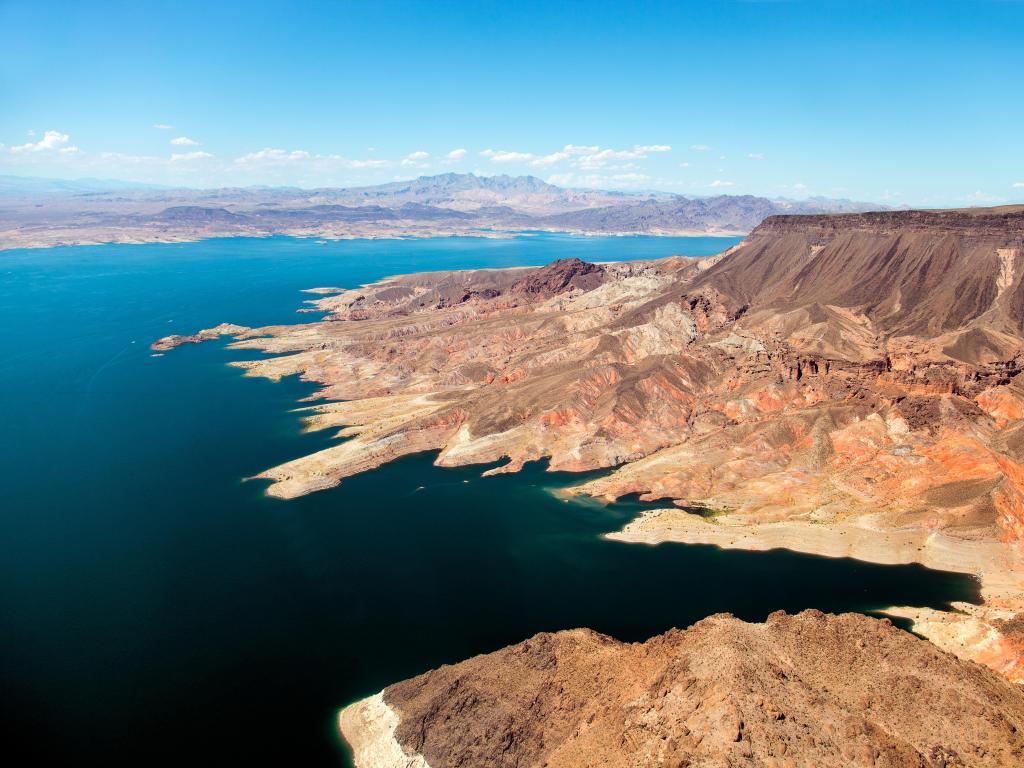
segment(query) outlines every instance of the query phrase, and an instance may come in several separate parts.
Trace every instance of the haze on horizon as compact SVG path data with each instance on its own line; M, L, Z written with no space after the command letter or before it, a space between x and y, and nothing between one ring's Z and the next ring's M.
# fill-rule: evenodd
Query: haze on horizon
M842 197L905 206L989 205L1024 201L1024 151L1018 138L1024 112L1020 81L1024 58L1017 36L1024 25L1024 4L1013 2L946 3L778 2L655 3L626 7L610 3L520 4L400 3L175 3L38 3L0 1L0 174L62 178L92 177L190 187L249 185L359 186L446 172L529 175L563 186L676 192L689 195L752 194L770 197Z

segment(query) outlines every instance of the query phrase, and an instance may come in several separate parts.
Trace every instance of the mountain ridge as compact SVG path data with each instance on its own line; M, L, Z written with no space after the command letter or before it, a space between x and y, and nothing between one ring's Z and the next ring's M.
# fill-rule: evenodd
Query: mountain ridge
M745 234L767 216L780 213L822 213L869 210L877 205L839 200L800 201L724 195L701 198L658 192L635 193L561 188L533 176L485 176L451 173L364 187L303 189L258 187L210 189L164 188L86 189L53 187L48 192L0 197L0 248L33 247L73 243L182 241L224 236L264 236L280 234L329 238L464 236L501 237L520 230L563 231L584 234L647 234L652 235Z

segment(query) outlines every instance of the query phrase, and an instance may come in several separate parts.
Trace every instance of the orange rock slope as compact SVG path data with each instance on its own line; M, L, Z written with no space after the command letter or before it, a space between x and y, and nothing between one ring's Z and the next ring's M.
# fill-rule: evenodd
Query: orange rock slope
M263 472L271 495L288 498L335 485L347 477L416 451L436 450L439 466L503 462L489 472L515 471L527 461L548 457L552 470L615 469L571 491L611 499L631 493L666 501L666 508L643 515L612 537L633 542L688 541L747 548L781 547L882 562L915 562L979 575L986 605L937 616L894 605L893 614L910 616L919 631L961 656L982 660L1015 680L1024 679L1018 613L1024 606L1024 384L1018 381L1024 353L1024 209L770 217L738 246L716 257L591 265L572 259L533 269L431 273L392 278L354 290L319 289L311 308L328 314L307 324L251 329L225 326L187 338L159 340L161 348L233 331L236 347L274 354L238 364L250 375L275 378L295 373L320 384L329 402L306 409L308 429L335 429L344 442ZM696 505L714 511L701 517L683 510Z

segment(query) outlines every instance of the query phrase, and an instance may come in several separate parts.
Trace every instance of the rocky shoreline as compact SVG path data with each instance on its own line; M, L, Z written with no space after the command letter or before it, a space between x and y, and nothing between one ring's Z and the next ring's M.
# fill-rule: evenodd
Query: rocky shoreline
M396 277L351 290L319 289L309 306L326 315L318 322L251 329L228 326L156 342L159 349L231 333L234 347L271 355L234 364L250 375L274 379L294 374L319 384L326 402L305 409L306 429L333 429L342 442L262 472L269 495L287 499L335 486L346 478L416 452L436 450L439 467L502 462L488 473L517 472L526 462L547 458L552 471L614 470L566 492L611 500L633 494L646 501L664 500L666 509L646 513L609 538L631 543L686 542L744 549L778 548L885 563L916 563L978 577L984 604L941 612L894 605L887 610L959 658L980 662L1013 681L1024 681L1024 378L1024 210L928 212L770 218L741 244L716 257L593 265L574 258L531 269L425 273ZM685 511L695 505L714 512L708 520Z
M954 655L984 664L1017 683L1024 683L1024 627L1007 627L1024 609L1024 560L1004 544L994 541L966 541L933 531L872 529L870 520L859 519L846 523L815 522L808 520L741 524L723 517L720 522L711 522L677 508L646 511L618 532L607 534L605 538L626 543L655 545L667 542L713 545L726 549L753 551L784 549L825 557L845 557L885 565L918 563L932 569L970 574L979 580L983 606L955 602L950 611L891 605L880 612L910 621L912 630Z

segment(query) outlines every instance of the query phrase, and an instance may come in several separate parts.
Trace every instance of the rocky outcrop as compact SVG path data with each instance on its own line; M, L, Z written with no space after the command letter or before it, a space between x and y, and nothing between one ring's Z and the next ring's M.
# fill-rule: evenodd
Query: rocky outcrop
M576 258L558 260L528 274L513 284L510 290L515 293L523 293L538 297L547 298L571 290L587 291L598 287L604 280L604 270L601 266L585 262Z
M917 210L890 210L820 215L805 213L798 215L773 215L765 219L756 229L760 234L781 235L799 231L812 232L850 233L859 231L878 234L890 234L915 230L933 232L943 231L948 233L1004 237L1009 229L1019 226L1024 207L1019 204L1005 206L958 209Z
M684 631L674 630L643 643L625 644L585 629L538 635L518 645L441 668L396 685L341 712L340 723L344 737L357 745L356 766L428 765L432 768L508 768L608 766L777 766L929 768L1017 766L1024 763L1024 691L981 666L961 660L882 621L854 614L835 616L809 610L798 615L772 614L764 624L749 624L724 614L710 617Z
M214 340L222 336L229 335L235 336L243 334L251 329L246 327L227 323L223 323L213 328L204 329L194 334L188 335L170 335L154 341L150 346L153 351L166 351L185 344L193 344Z

